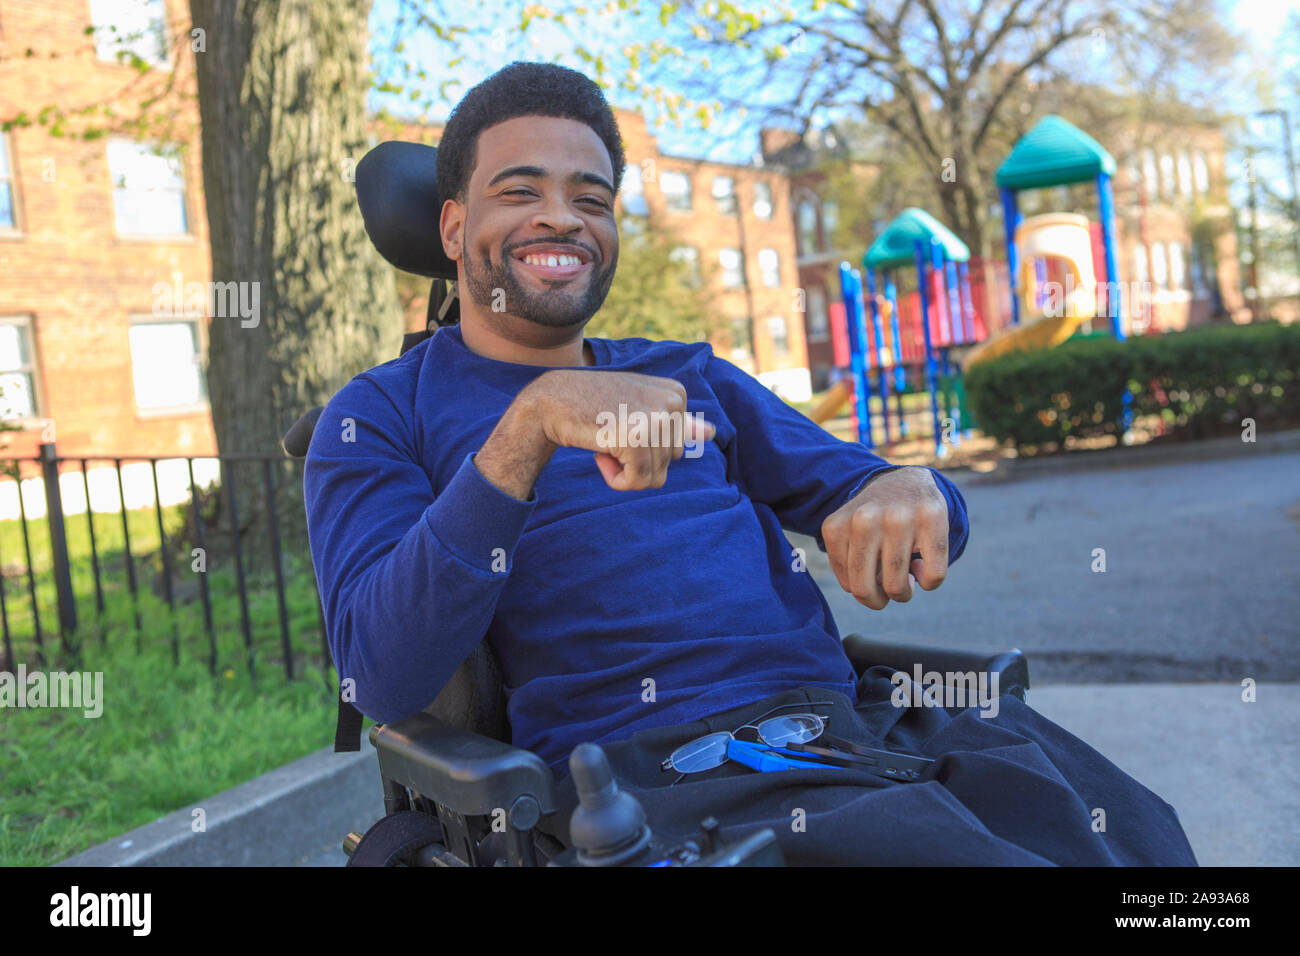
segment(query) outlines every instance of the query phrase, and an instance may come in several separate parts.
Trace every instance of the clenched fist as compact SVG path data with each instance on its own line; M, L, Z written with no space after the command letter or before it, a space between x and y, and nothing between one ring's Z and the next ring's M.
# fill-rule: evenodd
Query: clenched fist
M824 520L821 531L830 565L841 587L870 609L881 610L892 600L907 602L913 597L909 573L923 590L934 590L945 580L948 568L949 517L947 503L928 468L907 466L874 477L855 497Z

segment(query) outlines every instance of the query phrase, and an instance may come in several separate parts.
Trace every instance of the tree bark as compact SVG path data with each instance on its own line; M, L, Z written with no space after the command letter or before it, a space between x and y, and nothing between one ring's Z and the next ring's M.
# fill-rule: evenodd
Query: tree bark
M366 150L367 22L370 3L347 0L190 0L193 26L205 30L207 50L196 53L204 177L214 282L235 282L260 308L255 319L215 316L210 320L208 381L214 427L220 454L283 454L279 440L301 414L325 402L352 376L398 355L403 327L393 271L370 245L356 204L352 170ZM247 568L269 568L267 503L262 465L245 462L228 467L237 502ZM308 555L299 467L289 470L277 465L276 517L286 553ZM220 525L229 533L229 500L223 488Z

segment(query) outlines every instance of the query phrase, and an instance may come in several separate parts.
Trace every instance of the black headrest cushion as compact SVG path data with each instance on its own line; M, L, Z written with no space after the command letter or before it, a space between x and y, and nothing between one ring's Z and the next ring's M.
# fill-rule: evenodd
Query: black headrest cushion
M439 208L436 163L436 147L411 142L389 141L375 146L358 163L355 173L356 193L366 230L372 242L386 260L401 270L431 278L457 279L456 264L445 255L439 230Z

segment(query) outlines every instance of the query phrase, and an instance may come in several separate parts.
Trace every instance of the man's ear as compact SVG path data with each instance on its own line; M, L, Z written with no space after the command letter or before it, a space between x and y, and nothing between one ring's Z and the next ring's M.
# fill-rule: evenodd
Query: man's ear
M440 214L439 229L445 255L453 261L459 261L462 256L462 251L464 216L464 208L457 200L449 199L444 202Z

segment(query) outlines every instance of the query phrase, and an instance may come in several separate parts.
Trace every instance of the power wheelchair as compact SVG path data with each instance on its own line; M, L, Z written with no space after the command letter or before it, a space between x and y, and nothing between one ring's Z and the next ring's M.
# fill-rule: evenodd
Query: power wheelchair
M569 828L574 845L568 846L537 827L542 818L558 812L555 776L539 756L512 746L499 664L486 640L460 666L448 684L421 714L370 729L369 740L377 750L386 814L362 836L353 832L342 841L350 865L424 866L645 865L785 865L770 828L723 846L717 837L718 820L702 819L700 839L669 846L656 840L635 797L619 790L600 747L583 743L572 752L569 765L580 798ZM355 168L358 202L369 237L383 257L397 268L432 279L426 329L404 337L403 353L444 326L459 321L455 264L445 256L438 230L439 213L435 147L392 140L373 147ZM981 650L927 647L879 642L851 633L842 642L857 675L876 664L910 672L918 663L924 671L999 673L1000 685L1023 699L1029 686L1028 663L1019 649ZM284 436L284 449L293 457L304 459L321 406L302 416ZM346 740L348 725L359 738L360 715L341 702L336 751L358 748Z

